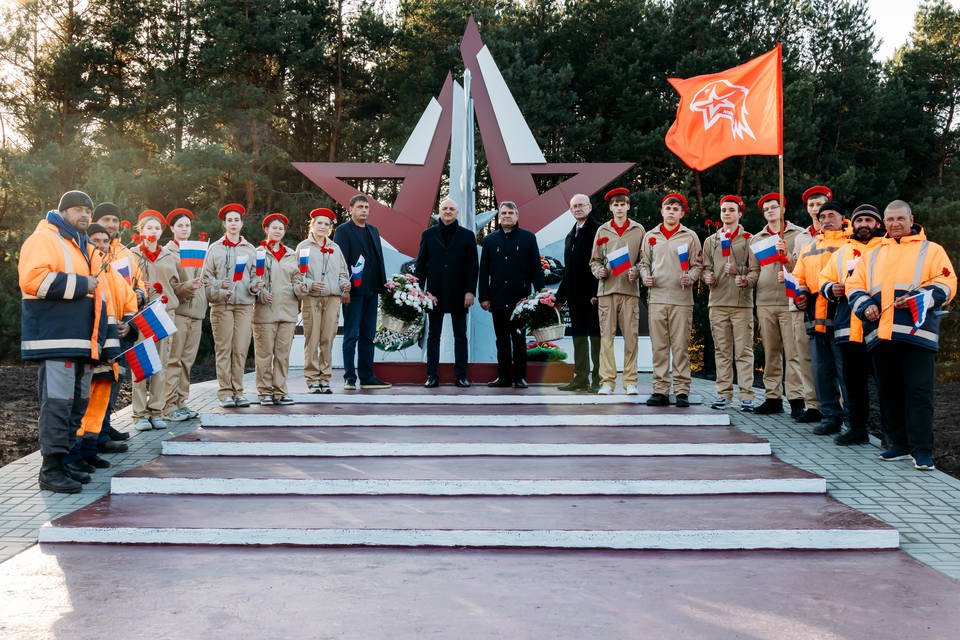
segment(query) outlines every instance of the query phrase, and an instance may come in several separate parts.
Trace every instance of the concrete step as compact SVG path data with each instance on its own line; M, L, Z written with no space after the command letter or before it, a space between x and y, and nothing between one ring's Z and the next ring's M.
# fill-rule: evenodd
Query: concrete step
M112 477L112 493L259 495L400 495L678 495L748 493L825 493L825 479L768 456L628 457L540 457L522 458L501 456L437 457L371 457L337 458L279 457L261 458L216 456L208 457L162 456L151 462Z
M41 527L39 538L42 543L61 542L218 545L386 546L524 547L644 549L865 549L896 548L900 543L896 529L821 494L800 495L640 496L445 497L429 496L229 496L110 495Z
M689 455L769 455L771 450L768 442L730 427L541 427L492 427L485 429L474 427L317 427L297 429L257 428L206 428L162 442L162 453L166 455L221 456L452 456L472 455L557 456L609 455L614 456Z
M521 404L560 405L616 405L633 406L645 403L651 394L627 395L620 393L609 395L601 395L586 393L561 395L557 394L477 394L473 393L436 395L410 394L375 395L349 392L332 394L289 394L297 404L420 404L427 403L437 405L493 405L497 406ZM697 393L689 396L690 404L702 404L702 399ZM259 398L254 394L249 397L250 401L259 405Z

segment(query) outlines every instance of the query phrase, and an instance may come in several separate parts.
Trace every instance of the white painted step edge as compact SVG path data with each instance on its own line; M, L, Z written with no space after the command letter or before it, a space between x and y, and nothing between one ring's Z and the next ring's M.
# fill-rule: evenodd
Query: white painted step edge
M162 442L162 455L202 456L311 457L432 456L464 456L485 455L508 456L669 456L709 455L713 456L772 455L770 444L766 442L748 443L643 443L639 444L569 443L400 443L241 442L167 441Z
M604 395L591 394L563 395L528 395L514 394L492 395L442 395L408 394L382 395L350 393L351 394L291 394L291 398L298 404L410 404L453 405L595 405L619 404L630 405L644 404L649 397L649 394L629 395L622 394ZM695 394L689 397L690 404L701 404L701 397ZM252 395L250 399L252 403L259 403L259 399Z
M696 550L773 549L894 549L899 547L899 533L894 529L723 530L681 530L669 531L647 530L582 531L570 530L430 530L354 529L299 529L137 528L55 527L48 523L39 530L40 543L70 542L79 543L136 544L243 545L287 545L308 546L361 545L365 546L522 547Z
M430 415L353 415L277 414L200 414L201 425L205 427L268 427L381 426L419 426L428 425L451 426L561 426L565 425L584 426L729 426L730 418L726 413L712 414L651 414L587 415L549 414L541 415L486 415L466 416L458 414Z
M433 479L316 479L304 480L292 479L137 477L114 476L111 481L111 494L239 495L522 495L693 495L761 493L826 493L826 481L822 478L685 480L681 479L657 480L540 480L518 479L437 480Z

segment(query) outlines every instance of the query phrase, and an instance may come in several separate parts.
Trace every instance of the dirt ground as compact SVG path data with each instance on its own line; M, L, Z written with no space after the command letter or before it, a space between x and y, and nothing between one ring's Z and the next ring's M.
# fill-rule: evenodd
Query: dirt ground
M16 365L14 366L0 366L0 388L3 394L0 404L0 467L7 464L38 449L36 420L39 412L38 383L37 368L32 365ZM198 382L215 378L215 368L210 365L194 365L191 374L192 382ZM132 400L131 384L127 380L120 389L115 410L124 409Z

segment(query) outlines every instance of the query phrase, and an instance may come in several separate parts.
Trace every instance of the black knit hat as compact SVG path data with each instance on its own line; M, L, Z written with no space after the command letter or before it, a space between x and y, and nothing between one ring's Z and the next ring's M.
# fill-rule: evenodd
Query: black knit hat
M84 206L89 208L92 210L94 206L91 198L85 193L81 191L68 191L61 196L58 207L58 211L64 211L72 207L80 207Z
M855 208L851 217L851 222L855 221L858 217L865 216L873 218L882 225L883 221L882 217L878 209L874 206L870 204L861 204Z
M92 217L94 222L104 216L108 215L117 217L118 219L122 217L118 206L111 202L103 202L94 209Z
M820 206L820 210L819 208L818 216L825 211L833 211L838 213L842 216L846 215L846 210L844 206L839 202L833 200L829 200Z
M108 231L102 226L96 223L91 223L88 227L86 232L88 237L100 233L110 235Z

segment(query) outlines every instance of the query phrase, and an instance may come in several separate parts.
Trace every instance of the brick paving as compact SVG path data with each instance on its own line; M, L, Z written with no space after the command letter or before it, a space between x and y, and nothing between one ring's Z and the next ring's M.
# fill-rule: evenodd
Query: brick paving
M915 558L955 579L960 579L960 481L940 472L922 472L915 470L909 460L887 463L877 460L879 442L874 439L870 445L837 448L829 437L812 435L811 426L796 423L787 416L756 416L731 409L729 413L735 427L769 441L775 455L787 462L825 477L830 495L899 529L903 549ZM109 456L112 468L93 474L93 480L80 494L66 495L40 491L35 483L41 456L37 451L0 469L0 562L36 543L38 528L47 521L73 511L93 501L108 492L112 474L143 464L159 455L162 440L193 431L199 422L195 420L171 424L168 430L138 433L133 430L128 407L115 415L114 426L131 432L128 453ZM216 381L193 384L190 406L199 412L216 408ZM714 395L714 385L711 381L694 380L692 390L709 402ZM291 378L298 376L301 371L290 371ZM244 381L252 386L252 373ZM649 382L649 376L641 376L641 382Z

